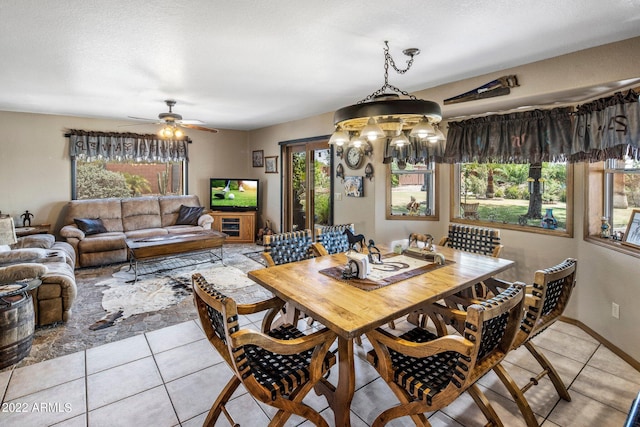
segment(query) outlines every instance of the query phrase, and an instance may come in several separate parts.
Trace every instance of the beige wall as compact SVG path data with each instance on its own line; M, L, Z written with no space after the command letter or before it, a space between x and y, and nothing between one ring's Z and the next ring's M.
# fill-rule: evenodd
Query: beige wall
M574 238L566 238L507 230L501 231L505 247L503 257L516 260L516 267L502 276L508 280L518 279L530 282L536 269L554 265L568 257L576 257L579 261L577 290L565 314L584 323L635 359L640 361L640 342L637 338L637 326L640 322L640 311L634 308L640 301L638 294L640 267L639 259L584 242L582 234L584 205L584 175L582 166L575 167L574 186ZM566 102L577 92L588 93L606 83L640 77L640 37L629 40L489 74L417 92L416 96L441 103L444 99L468 91L502 75L516 74L521 86L513 89L511 95L485 100L442 106L445 118L506 110L528 105L550 105L559 100ZM355 223L358 231L379 242L386 243L406 237L412 231L429 232L438 238L445 234L449 219L450 185L449 166L443 166L439 175L439 194L440 222L388 221L385 217L385 169L381 162L381 148L374 145L374 157L375 179L371 182L365 179L365 195L363 199L343 198L335 203L335 223ZM329 134L333 131L332 112L322 115L250 132L249 140L251 149L264 149L266 155L280 155L278 142ZM255 168L254 176L267 181L268 191L266 207L263 214L278 224L280 216L280 183L277 176L263 174L261 169ZM620 319L611 318L611 302L620 303ZM355 173L364 175L363 168Z
M581 321L635 359L640 361L640 343L637 332L640 316L638 291L640 272L639 259L584 242L582 238L584 203L584 176L582 167L575 170L574 239L505 230L502 234L505 246L504 257L516 260L516 267L503 276L508 279L531 280L534 269L553 265L568 257L577 257L579 262L577 291L566 314ZM0 112L0 179L4 184L0 190L0 211L18 217L27 208L36 215L35 222L57 223L60 211L70 197L70 161L68 157L68 139L62 135L69 128L104 131L122 131L121 122L70 117ZM530 104L542 97L540 104L549 104L577 89L585 90L604 83L640 77L640 37L625 41L433 88L417 93L419 97L438 102L481 85L494 78L507 74L516 74L521 84L509 96L442 107L446 117L501 110ZM280 155L279 142L330 134L333 130L331 112L321 115L249 132L222 131L217 135L195 131L188 132L195 143L190 145L189 192L198 195L204 205L208 202L207 185L210 176L251 176L261 179L263 191L263 218L271 219L279 228L280 216L280 174L264 174L264 169L251 167L251 150L263 149L265 155ZM389 221L385 219L385 169L381 163L381 149L374 146L374 181L365 180L365 198L343 198L335 203L335 223L354 222L359 232L384 244L405 237L412 231L428 232L438 237L445 233L449 216L449 167L443 167L440 174L439 189L440 222ZM620 305L620 320L610 317L612 300ZM135 127L136 132L153 132L155 128ZM355 173L364 175L362 169Z
M68 153L68 138L64 137L65 130L72 129L102 131L152 133L158 130L156 126L144 125L133 127L120 127L131 122L124 122L52 115L0 112L0 181L6 184L0 187L0 211L12 215L17 223L21 223L20 215L27 209L35 215L31 223L52 223L59 229L60 212L71 197L71 163ZM190 130L189 134L193 142L189 147L189 163L188 176L189 194L197 194L204 206L209 203L208 186L208 177L223 176L247 176L250 165L246 160L250 157L247 132L222 130L217 134Z

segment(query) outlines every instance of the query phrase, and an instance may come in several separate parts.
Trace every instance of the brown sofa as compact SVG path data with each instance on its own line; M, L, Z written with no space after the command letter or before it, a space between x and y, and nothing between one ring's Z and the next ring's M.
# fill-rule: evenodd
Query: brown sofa
M56 242L53 235L44 234L21 237L8 251L0 251L0 283L8 283L35 278L40 279L42 283L39 287L31 291L34 307L36 325L45 325L68 320L77 291L74 269L75 265L75 253L71 245L65 242Z
M199 200L194 194L185 196L156 196L120 199L114 198L104 199L75 200L68 203L63 226L59 234L74 248L77 258L76 267L96 266L114 263L127 261L126 238L141 238L166 234L188 233L200 230L211 229L213 218L205 213L195 217L191 224L176 224L182 207L201 207ZM77 220L99 219L100 225L105 226L99 232L92 234L85 232L77 225Z

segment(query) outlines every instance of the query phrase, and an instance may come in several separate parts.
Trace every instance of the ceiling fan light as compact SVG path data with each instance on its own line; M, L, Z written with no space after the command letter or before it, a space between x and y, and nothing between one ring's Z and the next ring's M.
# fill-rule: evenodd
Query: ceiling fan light
M366 137L370 142L376 139L385 137L385 134L381 127L377 124L376 120L371 116L368 121L366 126L361 130L361 136Z
M184 134L180 129L176 129L174 133L174 135L176 138L180 138L184 136Z
M436 132L433 127L429 122L429 121L425 116L413 128L410 133L410 137L415 137L423 139L436 135Z

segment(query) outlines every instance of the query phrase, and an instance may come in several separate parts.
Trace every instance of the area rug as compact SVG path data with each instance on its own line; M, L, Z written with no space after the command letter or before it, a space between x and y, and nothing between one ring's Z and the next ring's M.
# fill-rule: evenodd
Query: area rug
M243 290L256 285L244 272L232 266L227 266L218 262L214 263L191 259L183 262L173 260L160 262L156 266L150 265L145 266L147 271L136 280L134 273L127 265L123 266L108 279L97 282L94 286L104 287L101 305L106 312L103 318L91 325L89 329L96 330L112 326L116 322L139 314L159 311L178 304L192 295L192 274L198 272L223 293L233 297L239 302L243 302L246 294Z
M264 266L266 266L266 262L262 254L263 254L264 250L258 250L260 251L256 251L248 252L244 253L245 256L260 264Z
M100 329L89 329L90 326L105 318L107 313L102 306L103 293L108 287L94 285L113 278L113 274L121 271L124 264L76 269L77 294L68 321L40 327L36 327L32 349L29 355L19 363L20 367L66 355L167 327L189 321L197 320L198 315L193 302L193 297L186 297L179 303L157 311L138 314L113 322L111 326ZM224 265L233 266L244 273L265 267L243 254L263 249L255 244L234 244L224 245ZM233 297L239 302L248 303L260 301L268 298L272 295L259 285L255 284L239 290ZM220 267L220 261L214 264L206 263L192 267L196 271L201 272L209 268ZM166 271L156 275L172 275L171 271ZM152 276L143 276L146 280Z

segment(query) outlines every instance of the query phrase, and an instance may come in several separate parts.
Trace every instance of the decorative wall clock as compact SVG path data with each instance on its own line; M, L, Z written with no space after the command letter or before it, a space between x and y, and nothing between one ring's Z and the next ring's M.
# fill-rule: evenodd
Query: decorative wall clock
M364 158L364 152L362 148L353 146L347 148L345 152L344 157L347 166L351 169L359 169L362 165Z

